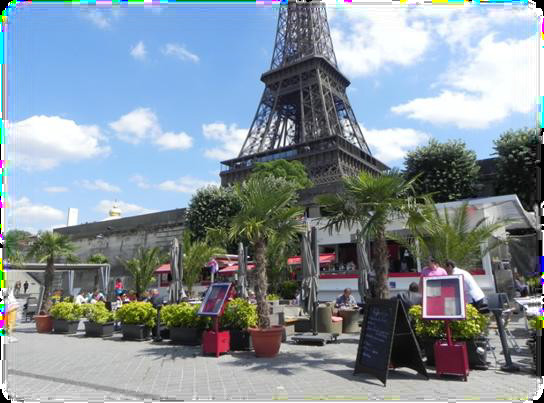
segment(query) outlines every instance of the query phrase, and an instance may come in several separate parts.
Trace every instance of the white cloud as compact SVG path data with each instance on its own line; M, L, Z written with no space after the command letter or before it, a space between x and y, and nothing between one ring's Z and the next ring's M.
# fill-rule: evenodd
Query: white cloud
M495 34L489 34L481 40L477 46L468 50L465 58L458 63L452 64L441 80L442 85L450 88L442 89L438 96L414 99L408 102L391 108L394 113L406 115L411 118L438 124L453 124L462 129L477 128L485 128L495 122L502 120L512 113L530 113L534 107L537 94L536 75L537 71L535 47L537 38L533 37L521 40L495 41Z
M134 215L146 214L155 212L155 210L148 209L135 204L125 203L127 202L121 201L101 200L95 208L94 210L107 215L114 204L118 205L121 211L121 217L127 216Z
M147 53L143 41L139 41L136 45L132 47L130 53L132 57L138 60L145 60L146 58Z
M185 150L191 148L193 143L193 139L189 135L184 132L177 133L167 132L160 135L155 139L155 143L162 149L166 150L173 149Z
M430 33L420 21L409 20L410 13L406 10L395 10L395 12L386 12L382 10L368 9L364 13L355 11L349 12L335 12L331 24L331 33L338 62L342 71L352 77L367 75L395 65L407 66L416 63L425 52L431 44Z
M144 177L138 174L134 174L129 180L131 182L136 184L137 186L138 187L142 189L149 189L151 186L146 180Z
M47 205L33 203L28 197L23 197L16 200L11 204L11 202L8 210L17 228L30 231L30 232L35 233L39 230L46 230L51 229L54 224L64 220L65 216L62 211Z
M372 129L368 129L361 127L365 138L371 149L375 158L387 164L396 161L402 160L409 151L426 142L431 137L426 133L412 129L406 128Z
M99 127L94 125L90 126L80 125L73 121L54 116L40 116L31 117L19 122L14 123L12 128L17 142L17 147L14 151L14 163L27 170L45 170L53 168L65 161L76 161L108 155L111 149L104 144L105 139L101 132Z
M205 156L212 159L221 160L225 160L237 157L248 133L248 129L239 129L235 123L228 126L220 122L216 123L206 124L202 126L204 135L207 139L219 141L219 147L216 147L205 150Z
M159 135L161 130L156 115L148 108L138 108L124 115L118 120L109 124L109 125L117 134L118 138L129 143L136 144L140 143L143 139Z
M168 180L161 183L156 186L159 190L176 192L192 194L198 189L210 185L219 185L219 183L211 181L206 181L196 178L189 176L185 176L175 180Z
M90 9L86 9L82 8L81 10L83 18L85 18L96 26L101 29L106 29L110 28L114 19L118 19L122 13L116 9L107 10L103 9L102 10L94 8Z
M195 63L199 62L200 58L195 54L189 51L182 45L171 43L167 43L169 44L164 45L161 50L164 55L171 56L175 57L183 61L190 61Z
M119 187L115 186L104 181L100 179L99 179L92 181L86 180L78 181L77 183L81 186L87 189L92 190L98 190L108 192L120 192L121 190Z
M56 193L67 192L68 190L68 188L67 187L59 186L50 186L44 188L44 191L50 193Z

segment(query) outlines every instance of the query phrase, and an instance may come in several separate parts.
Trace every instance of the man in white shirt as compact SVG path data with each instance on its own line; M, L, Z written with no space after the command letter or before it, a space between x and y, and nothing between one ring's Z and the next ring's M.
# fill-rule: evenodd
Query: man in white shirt
M87 300L84 295L85 293L82 289L76 297L74 302L79 305L87 302Z
M474 305L477 309L481 306L485 299L485 295L473 277L470 273L455 266L454 262L448 259L445 264L445 269L449 275L462 275L463 279L464 290L465 298L465 302Z

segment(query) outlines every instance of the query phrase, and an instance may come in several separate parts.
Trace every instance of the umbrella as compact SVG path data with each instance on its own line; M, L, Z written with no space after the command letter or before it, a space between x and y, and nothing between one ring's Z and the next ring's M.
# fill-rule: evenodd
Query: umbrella
M310 316L311 319L316 312L315 306L317 302L318 276L319 275L314 257L311 250L307 233L302 235L302 261L303 275L302 288L301 303L302 307ZM314 317L313 325L315 334L316 326L315 319Z
M240 297L246 299L248 298L247 285L246 286L247 280L247 256L242 242L239 243L238 260L238 267L239 265L238 274L238 287L237 292Z
M108 295L108 288L110 276L110 266L109 264L105 264L105 265L100 267L100 271L102 283L102 288L104 292L105 295Z
M174 238L171 243L170 256L170 267L171 275L172 279L170 289L170 302L175 303L179 302L178 299L179 294L180 276L179 270L180 262L180 246L177 238Z
M369 290L368 277L368 272L370 269L370 263L368 257L367 244L366 240L363 240L359 233L357 239L357 265L359 269L358 290L361 298L361 302L364 303L366 295L367 295Z
M74 271L72 270L71 270L69 271L68 272L68 287L69 295L72 296L73 296L74 275Z

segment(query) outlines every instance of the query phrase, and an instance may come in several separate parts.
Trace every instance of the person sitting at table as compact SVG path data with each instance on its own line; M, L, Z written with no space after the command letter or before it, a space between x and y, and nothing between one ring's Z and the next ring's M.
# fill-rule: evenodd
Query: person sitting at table
M76 297L74 303L78 305L82 304L87 303L87 300L85 296L85 292L84 290L80 290L80 291Z
M119 296L124 292L122 280L119 278L117 278L115 282L115 293L118 297Z
M527 297L529 294L529 288L528 286L523 279L516 270L514 273L514 280L516 291L518 291L519 292L521 297Z
M347 288L343 290L343 294L339 295L336 300L336 308L357 306L357 303L355 299L351 294L351 288Z
M408 292L401 293L396 297L401 300L404 305L406 312L414 305L422 305L422 294L419 293L419 287L416 282L412 282L409 286Z

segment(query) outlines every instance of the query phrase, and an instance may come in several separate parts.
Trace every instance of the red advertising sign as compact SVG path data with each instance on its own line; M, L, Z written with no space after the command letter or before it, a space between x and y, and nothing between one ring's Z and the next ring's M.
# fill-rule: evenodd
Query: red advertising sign
M465 319L465 306L463 284L463 279L461 275L453 275L451 276L435 276L423 278L423 310L422 317L425 319Z
M221 315L224 305L230 293L231 283L213 283L208 290L204 298L204 300L199 309L198 314L203 315L216 316Z

